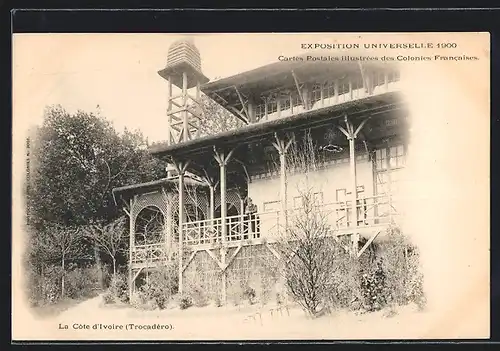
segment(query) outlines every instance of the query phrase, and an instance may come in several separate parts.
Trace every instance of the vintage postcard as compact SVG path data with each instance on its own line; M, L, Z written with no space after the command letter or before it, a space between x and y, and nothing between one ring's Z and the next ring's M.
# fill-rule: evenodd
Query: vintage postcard
M13 340L261 340L485 339L490 337L489 255L490 33L398 33L164 34L15 34L13 38L13 149L12 304Z

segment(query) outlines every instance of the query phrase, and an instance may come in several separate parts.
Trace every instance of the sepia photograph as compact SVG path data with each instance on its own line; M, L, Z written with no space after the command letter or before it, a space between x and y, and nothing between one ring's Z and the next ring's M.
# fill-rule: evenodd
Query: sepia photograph
M13 93L12 258L12 340L121 340L125 341L270 340L485 339L490 338L490 190L490 33L242 33L14 34L12 40Z

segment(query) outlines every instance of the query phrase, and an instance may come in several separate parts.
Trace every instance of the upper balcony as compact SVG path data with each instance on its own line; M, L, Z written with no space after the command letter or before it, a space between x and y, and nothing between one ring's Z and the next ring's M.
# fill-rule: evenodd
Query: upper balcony
M331 62L301 61L299 62L280 62L266 66L230 77L211 82L201 87L202 91L247 124L263 122L299 114L307 111L316 110L400 90L400 73L398 67L390 63L350 61Z
M225 243L228 247L235 247L245 244L271 243L287 236L283 231L285 218L280 211L269 211L249 215L243 214L226 217L224 225L221 218L210 219L195 221L188 221L182 224L182 236L184 245L197 250L209 249ZM376 195L375 196L357 198L357 224L353 214L352 201L318 204L314 206L314 216L318 216L317 220L324 224L329 236L336 237L358 233L367 240L377 232L382 233L389 225L400 222L404 216L404 212L398 204L398 198L393 195ZM168 252L177 252L169 247L166 241L144 245L134 245L131 250L132 263L137 267L144 267L162 263L169 257ZM287 227L299 227L307 213L301 208L287 209ZM223 237L223 226L225 226L225 237ZM378 238L384 238L382 234ZM179 228L175 228L176 233Z

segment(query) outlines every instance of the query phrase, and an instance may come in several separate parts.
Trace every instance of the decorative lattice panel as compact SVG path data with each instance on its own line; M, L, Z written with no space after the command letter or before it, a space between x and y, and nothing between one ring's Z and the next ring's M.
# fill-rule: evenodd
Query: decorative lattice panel
M240 211L241 207L240 203L240 198L238 194L235 190L229 190L226 195L226 203L235 207L239 215L242 212ZM218 208L221 204L220 192L215 196L214 203L215 208Z
M154 193L142 194L138 196L136 201L131 209L132 215L135 219L140 212L142 210L147 207L151 206L155 206L161 211L164 216L167 216L168 212L168 201L165 195L161 192L156 192Z
M198 211L201 211L203 214L203 218L209 218L208 208L209 206L209 201L207 196L205 193L191 189L186 189L185 198L185 206L196 206ZM171 202L173 209L178 210L178 194L176 194L172 197Z
M268 300L272 298L272 292L275 285L278 280L277 269L277 261L268 248L263 245L250 246L242 247L237 254L227 269L227 278L228 296L237 294L249 287L255 290L257 297L262 300Z
M221 290L220 269L218 265L206 251L198 251L189 265L184 272L184 280L186 291L189 291L190 287L193 286L199 287L211 297L219 296Z

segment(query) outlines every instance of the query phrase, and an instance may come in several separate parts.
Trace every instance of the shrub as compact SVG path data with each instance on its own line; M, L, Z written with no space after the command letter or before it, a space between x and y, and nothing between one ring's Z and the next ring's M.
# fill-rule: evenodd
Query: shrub
M79 267L72 265L66 273L65 276L65 284L66 296L74 299L85 298L97 296L97 291L100 290L99 272L96 266L88 267Z
M111 304L115 303L115 298L112 293L108 290L109 291L105 291L107 292L102 295L104 304Z
M217 294L214 299L214 303L216 307L222 307L223 304L222 301L221 297Z
M179 306L181 310L184 310L192 306L193 306L193 300L190 295L185 295L187 296L184 296L180 299Z
M231 284L228 284L226 292L226 296L229 303L230 301L234 306L238 306L240 305L243 298L243 291L244 291L241 285L238 281L236 281Z
M146 305L157 307L160 309L164 309L175 293L177 293L177 281L178 279L177 272L173 264L165 267L150 274L148 281L149 282L145 284L139 289L142 298L145 302Z
M187 294L192 298L193 302L194 305L198 307L203 307L208 305L210 300L206 290L201 284L192 284L187 287Z
M124 275L119 274L115 274L111 279L109 290L113 297L114 297L115 301L123 302L124 303L129 302L128 291L128 284Z
M245 298L252 306L256 301L256 294L255 289L249 286L247 286L243 289L242 294L244 299Z
M385 273L382 268L382 264L379 260L373 268L362 271L361 280L361 290L363 306L367 311L374 311L379 310L387 304L388 300L388 295L385 277Z

